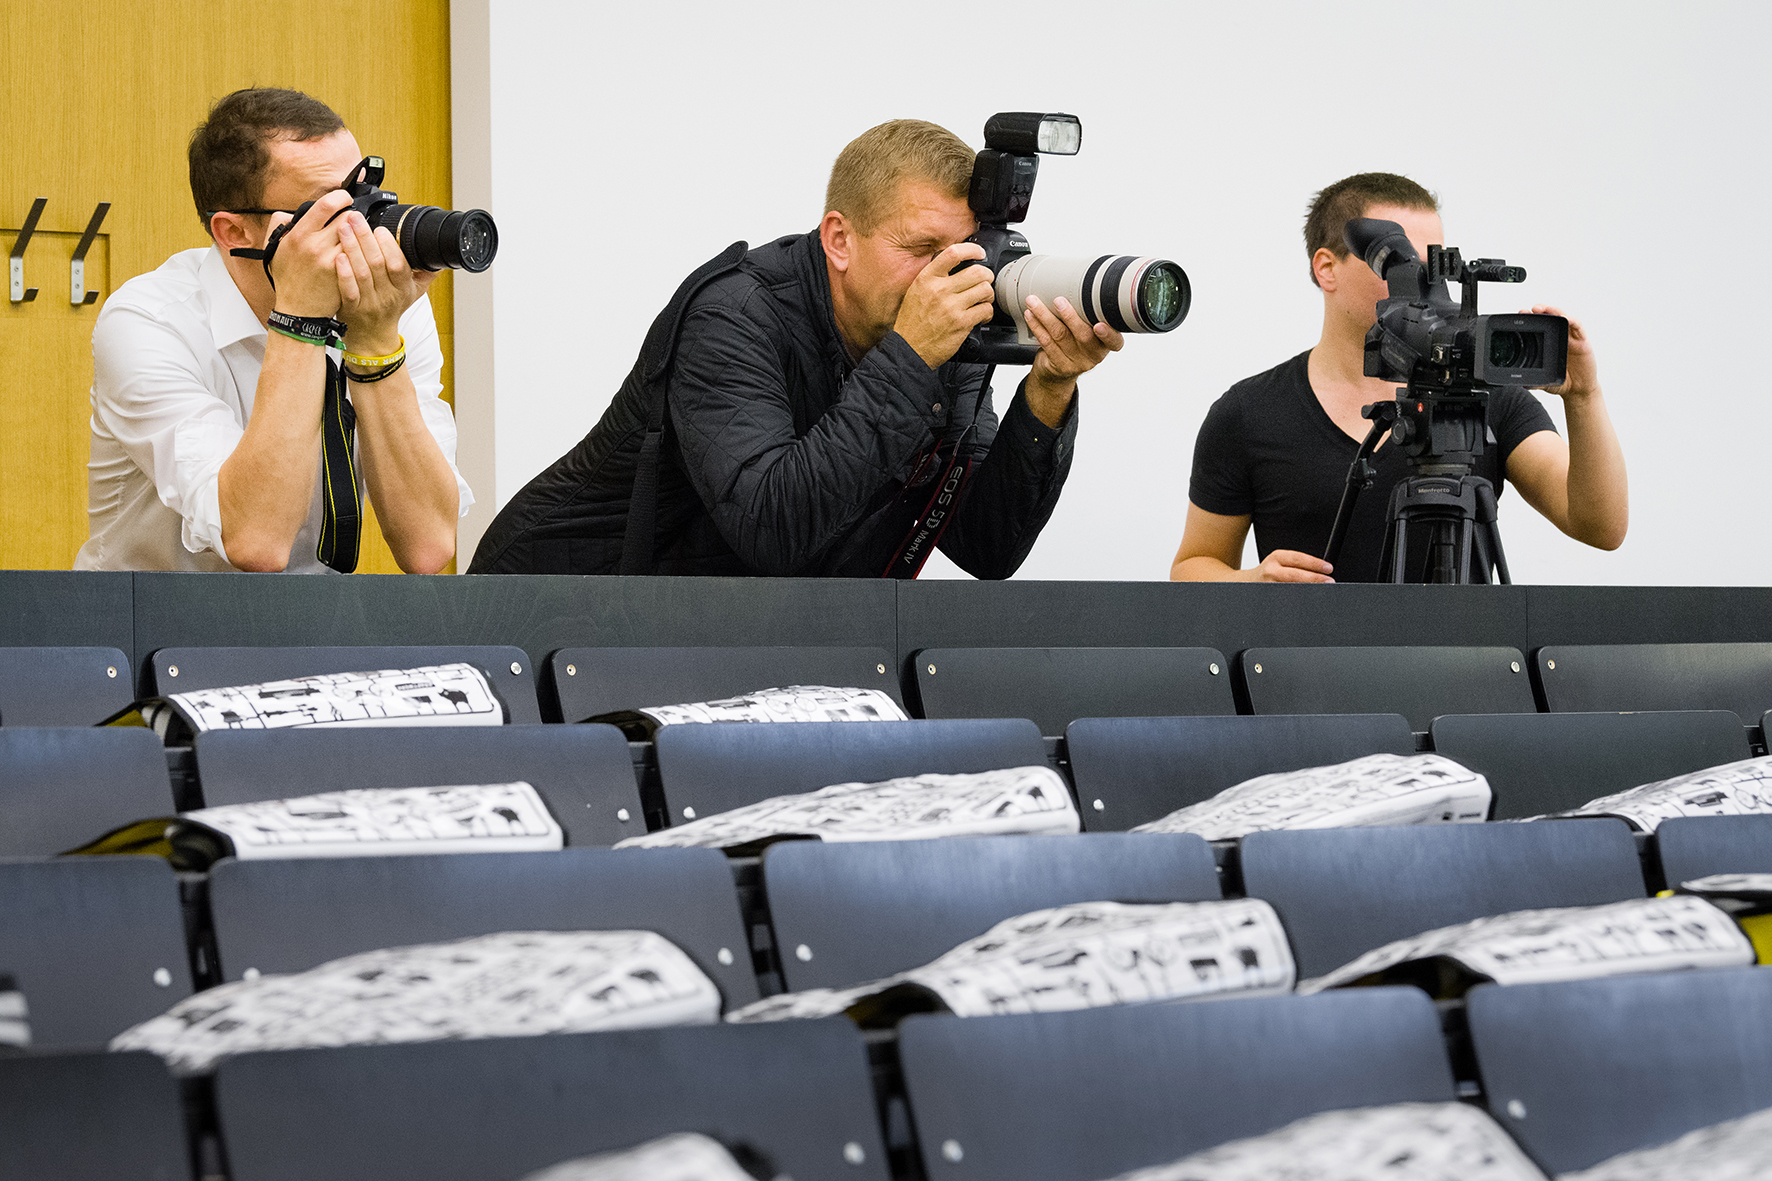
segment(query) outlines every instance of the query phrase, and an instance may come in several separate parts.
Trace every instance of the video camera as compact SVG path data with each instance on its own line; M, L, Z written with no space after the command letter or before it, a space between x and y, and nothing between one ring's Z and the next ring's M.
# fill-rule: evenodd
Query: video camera
M395 238L409 264L416 269L435 271L450 268L479 273L490 267L498 249L498 234L491 216L483 210L449 211L431 206L397 204L397 195L378 188L385 174L385 161L379 156L366 156L339 186L354 198L349 208L362 214L371 228L386 227ZM292 220L273 229L263 250L233 249L231 255L262 259L268 277L273 257L284 235L315 203L309 200L298 207Z
M985 248L983 263L995 274L995 317L973 330L956 354L956 361L1030 365L1040 349L1025 322L1025 301L1030 294L1049 307L1062 296L1090 323L1105 322L1121 332L1168 332L1180 324L1189 310L1191 295L1188 277L1178 264L1164 259L1131 256L1065 257L1032 254L1027 238L1009 226L1026 218L1038 169L1038 154L1075 155L1081 147L1081 121L1071 114L997 113L985 123L986 148L977 155L967 197L980 226L968 240ZM981 263L970 259L958 269Z

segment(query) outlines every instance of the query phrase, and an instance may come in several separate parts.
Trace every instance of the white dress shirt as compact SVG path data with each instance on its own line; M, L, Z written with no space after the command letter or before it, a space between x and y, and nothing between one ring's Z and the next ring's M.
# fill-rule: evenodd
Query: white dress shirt
M268 336L228 272L217 247L180 251L155 271L128 280L110 296L97 318L93 336L94 371L89 472L89 538L74 560L75 569L231 571L223 546L219 501L219 469L241 439L253 405ZM456 429L451 408L441 399L442 354L428 295L415 303L399 322L422 417L456 476L462 515L475 500L455 465ZM288 573L330 572L315 554L322 521L323 481L318 474L309 513L291 548Z

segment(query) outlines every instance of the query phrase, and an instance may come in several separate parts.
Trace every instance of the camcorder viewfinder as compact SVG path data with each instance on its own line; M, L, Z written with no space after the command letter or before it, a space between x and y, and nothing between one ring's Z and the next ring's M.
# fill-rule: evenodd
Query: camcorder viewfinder
M977 154L967 199L979 223L977 232L966 240L984 247L986 258L964 262L956 270L982 263L995 274L995 317L972 331L954 358L962 362L1028 365L1040 350L1025 321L1025 301L1030 294L1049 307L1062 296L1090 323L1105 322L1121 332L1168 332L1180 324L1188 312L1192 293L1185 273L1177 263L1158 258L1129 256L1065 257L1033 254L1026 238L1010 226L1026 218L1042 154L1074 155L1081 149L1081 121L1074 115L1015 112L994 114L985 125L986 148Z
M385 174L385 162L380 156L366 156L339 185L353 197L352 204L339 214L354 209L363 215L372 230L378 227L389 229L411 267L424 270L460 269L477 273L489 268L498 250L498 234L492 217L483 210L451 211L432 206L399 204L396 194L379 189ZM298 207L295 218L273 229L263 250L234 249L229 252L236 256L262 259L269 277L271 262L284 235L315 203L309 200Z

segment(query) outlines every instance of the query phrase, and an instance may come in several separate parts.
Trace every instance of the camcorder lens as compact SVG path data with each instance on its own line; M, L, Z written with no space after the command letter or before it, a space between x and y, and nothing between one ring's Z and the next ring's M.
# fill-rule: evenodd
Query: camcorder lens
M1511 330L1504 330L1490 333L1489 365L1502 369L1520 369L1537 368L1542 365L1543 339L1541 333L1529 333Z
M491 217L482 210L448 211L436 207L394 205L382 213L382 223L394 231L404 254L412 266L425 270L462 269L472 272L484 271L494 259L497 249L497 230Z
M1157 331L1167 331L1180 322L1187 312L1186 276L1178 265L1167 261L1159 261L1148 268L1140 284L1137 296L1139 318Z

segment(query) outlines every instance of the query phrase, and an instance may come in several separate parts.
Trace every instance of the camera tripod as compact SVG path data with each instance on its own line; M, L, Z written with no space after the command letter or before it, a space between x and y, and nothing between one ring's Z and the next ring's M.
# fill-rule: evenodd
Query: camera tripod
M1337 563L1359 494L1371 486L1377 472L1371 458L1387 431L1406 452L1409 474L1392 489L1379 570L1380 581L1410 584L1410 535L1425 536L1426 552L1420 559L1423 584L1488 583L1493 568L1497 584L1511 582L1498 530L1495 490L1488 479L1472 474L1472 460L1483 448L1487 427L1487 392L1479 390L1418 390L1403 387L1394 401L1374 403L1361 409L1373 424L1352 462L1324 558L1332 566Z

